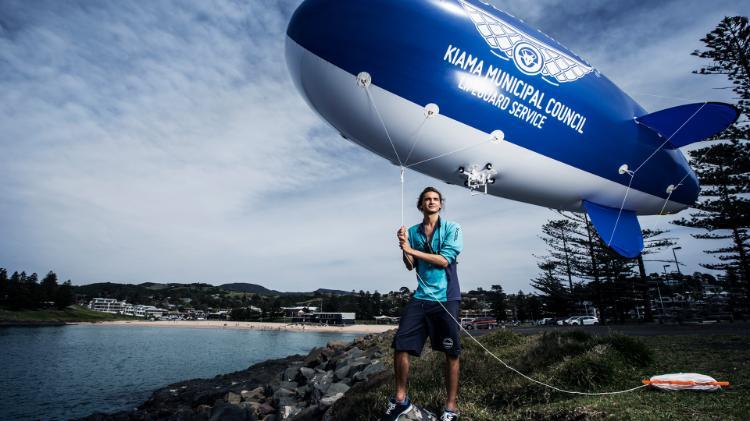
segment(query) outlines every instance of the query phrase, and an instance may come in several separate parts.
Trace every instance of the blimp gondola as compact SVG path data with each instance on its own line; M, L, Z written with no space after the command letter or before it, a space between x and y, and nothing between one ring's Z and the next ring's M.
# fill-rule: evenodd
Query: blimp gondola
M672 214L693 205L699 193L699 182L679 148L711 137L735 122L739 114L732 105L714 102L689 104L649 113L590 64L553 39L519 19L477 0L388 0L368 1L306 0L296 9L287 28L286 61L292 80L308 104L347 139L394 163L446 182L500 197L556 209L587 213L602 239L624 257L635 257L644 249L638 215Z

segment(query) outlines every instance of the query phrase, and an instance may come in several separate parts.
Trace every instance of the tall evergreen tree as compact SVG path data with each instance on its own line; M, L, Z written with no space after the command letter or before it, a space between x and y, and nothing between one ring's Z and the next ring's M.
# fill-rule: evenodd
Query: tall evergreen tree
M0 305L6 305L8 301L9 287L9 281L6 268L0 268Z
M70 280L68 280L61 285L60 285L56 293L55 302L57 309L64 309L70 305L74 304L74 297L72 283Z
M683 218L673 222L678 225L702 229L707 231L693 236L700 239L724 240L724 245L704 252L716 256L719 262L703 263L705 268L736 274L745 292L745 306L750 295L750 236L747 231L750 226L750 201L746 196L750 191L750 154L747 144L750 138L750 28L747 17L737 16L725 18L701 40L705 45L705 49L693 51L693 55L710 60L710 64L699 69L695 73L709 75L724 75L732 84L731 88L738 97L737 107L741 116L732 126L713 138L723 141L689 152L702 185L701 200L693 207L698 211L690 214L690 219Z
M41 301L46 302L51 301L55 301L57 293L58 286L57 279L57 275L53 271L49 271L47 275L43 279L40 286L41 288Z
M665 248L674 246L677 243L671 238L661 237L668 231L659 229L644 229L642 232L644 239L644 249L637 258L639 274L639 282L635 283L633 292L634 296L640 295L644 309L643 319L648 322L653 321L653 310L651 306L651 297L649 293L649 279L646 273L643 256L657 253ZM641 293L639 295L636 290Z
M502 321L506 320L506 296L501 285L497 284L492 285L490 293L488 294L493 313L498 321Z
M605 322L608 309L615 308L618 297L610 292L618 283L625 282L631 274L635 264L633 260L623 258L608 248L598 235L587 215L568 212L559 212L564 219L551 221L543 226L543 238L548 246L549 255L543 257L539 265L543 272L538 278L532 281L532 286L546 294L553 292L559 296L563 295L563 288L568 287L572 309L574 304L584 300L591 300L601 313L601 322ZM575 289L574 279L587 286ZM575 291L581 291L585 295L575 296ZM618 289L625 290L622 286L617 286Z

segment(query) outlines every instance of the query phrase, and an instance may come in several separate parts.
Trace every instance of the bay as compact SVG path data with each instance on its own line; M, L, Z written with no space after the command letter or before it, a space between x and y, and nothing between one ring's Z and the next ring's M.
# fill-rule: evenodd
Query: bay
M307 352L332 340L352 340L357 334L271 331L235 329L177 328L130 326L86 325L69 325L60 327L0 328L0 420L61 420L85 416L97 411L110 412L133 409L147 399L154 390L172 383L195 378L205 378L245 369L254 364L269 359Z

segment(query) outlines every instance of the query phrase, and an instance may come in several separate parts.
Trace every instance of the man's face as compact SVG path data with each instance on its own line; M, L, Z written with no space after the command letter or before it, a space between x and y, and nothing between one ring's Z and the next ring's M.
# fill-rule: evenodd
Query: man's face
M438 213L441 208L440 197L438 193L432 192L427 192L423 197L421 202L422 208L422 212L426 214L431 214Z

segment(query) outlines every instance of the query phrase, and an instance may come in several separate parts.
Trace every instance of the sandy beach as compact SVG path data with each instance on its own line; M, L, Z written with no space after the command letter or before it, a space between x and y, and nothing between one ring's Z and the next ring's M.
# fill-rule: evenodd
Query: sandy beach
M380 333L397 328L397 325L362 325L330 326L308 325L279 323L257 322L244 322L212 320L204 321L122 321L100 322L95 324L100 324L116 326L149 326L179 328L200 328L223 329L243 329L312 332L351 333L365 334L376 333Z

